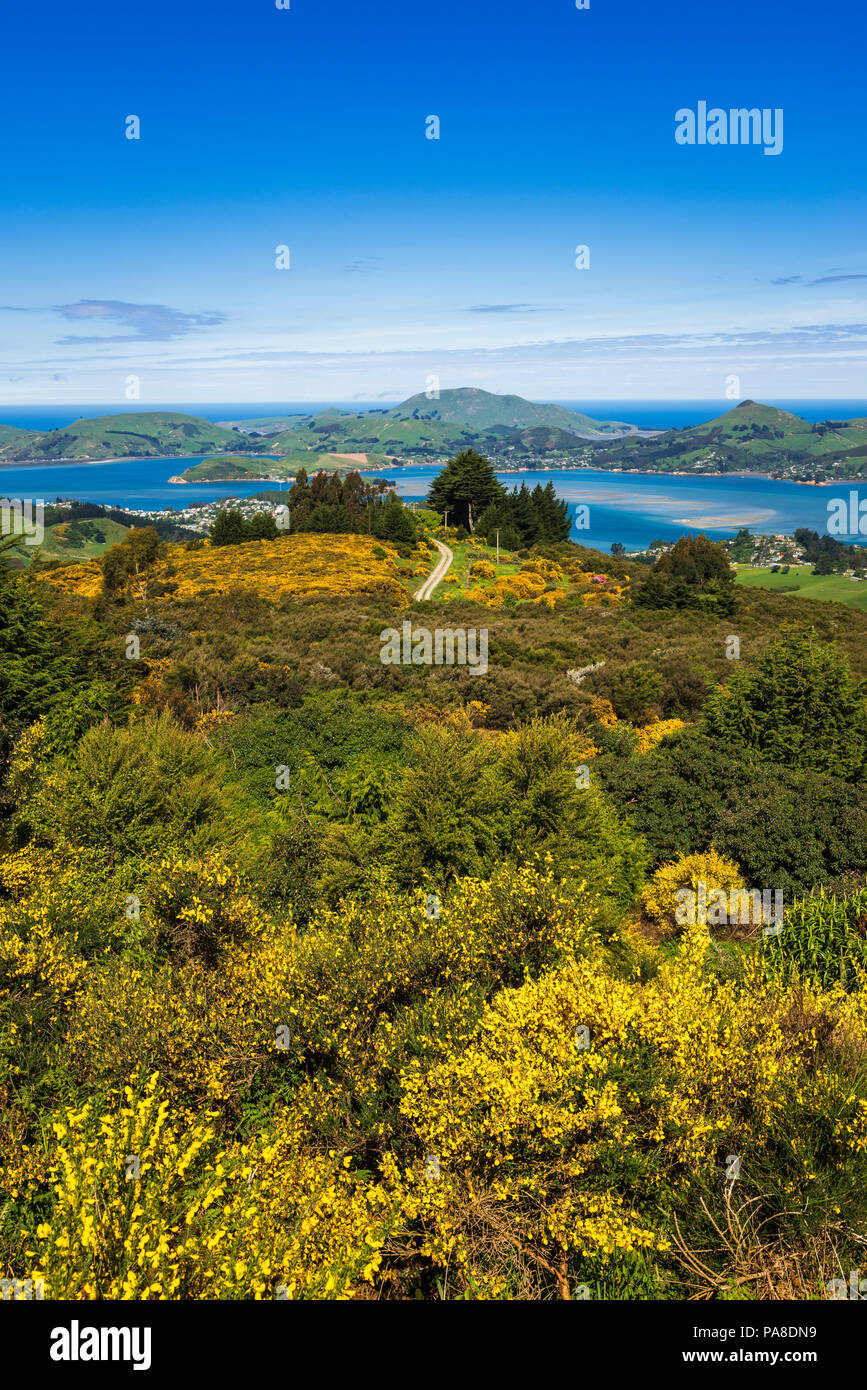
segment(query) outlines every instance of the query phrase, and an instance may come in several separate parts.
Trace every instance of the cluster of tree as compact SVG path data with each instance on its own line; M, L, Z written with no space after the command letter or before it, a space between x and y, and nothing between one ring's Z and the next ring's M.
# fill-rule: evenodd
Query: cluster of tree
M567 502L558 498L550 481L544 488L539 483L530 491L523 482L520 489L515 488L485 510L478 523L477 532L491 543L499 529L501 544L509 550L528 548L538 543L557 543L569 540L571 528Z
M814 530L807 528L798 528L794 533L795 540L803 549L806 560L814 564L813 573L819 575L841 572L851 568L862 570L867 566L867 548L842 542L828 535L821 535Z
M671 549L656 560L646 581L635 591L634 602L638 605L651 608L702 609L718 616L730 616L736 611L737 603L734 592L735 574L729 563L725 548L701 535L681 537Z
M287 499L291 514L292 531L366 533L397 543L413 544L416 538L416 526L412 515L399 496L383 481L365 482L356 470L341 478L337 473L320 471L310 479L303 467L297 473Z
M215 545L235 544L252 539L272 539L287 532L338 533L368 534L399 544L414 544L416 537L415 520L398 495L384 482L366 483L356 470L342 478L335 472L318 471L311 479L304 468L300 468L288 493L270 495L287 509L286 523L279 526L273 514L259 512L247 521L236 507L219 512L209 534Z
M427 497L428 506L448 519L449 523L492 542L499 530L501 544L507 549L523 549L538 543L555 543L569 540L571 527L567 503L557 497L552 482L544 488L538 484L530 492L524 483L509 493L497 478L489 461L472 449L467 449L452 458L433 481Z
M504 498L505 490L496 477L490 463L473 449L465 449L452 458L434 479L428 492L427 506L447 518L451 525L465 527L472 535L479 519L487 509Z
M271 540L276 538L279 533L274 514L267 512L258 512L248 519L236 508L224 508L217 515L210 529L209 534L212 543L217 546L236 544L250 540Z
M833 645L820 643L814 630L791 629L754 664L738 664L726 686L717 686L707 695L698 724L666 738L652 756L634 757L617 726L593 732L604 753L594 764L613 803L629 813L633 827L644 835L657 862L705 849L710 844L735 859L753 883L780 887L786 894L808 892L852 872L864 874L867 861L867 688L852 675L846 657ZM636 666L621 669L620 677L635 685Z

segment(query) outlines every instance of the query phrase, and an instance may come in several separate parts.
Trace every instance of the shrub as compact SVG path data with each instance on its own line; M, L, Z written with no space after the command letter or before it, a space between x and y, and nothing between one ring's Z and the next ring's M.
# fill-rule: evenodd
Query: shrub
M738 889L745 886L737 865L712 849L706 852L685 855L670 863L664 864L657 869L642 893L642 902L649 916L671 933L676 929L676 912L679 904L678 891L686 889L698 894L699 885L703 883L708 896L715 889ZM702 925L707 925L707 909L697 905L693 916Z
M764 653L756 665L746 665L734 672L727 686L718 687L708 698L704 710L704 728L710 737L728 746L751 751L763 759L785 765L828 773L849 780L859 780L867 768L867 701L864 683L853 680L846 657L835 647L819 642L813 629L804 632L790 631Z
M262 929L263 919L251 899L243 889L238 875L219 853L213 852L200 860L187 858L175 853L157 865L154 881L146 896L148 942L157 955L168 954L187 960L199 959L210 965L230 946L251 937Z
M179 727L168 715L147 715L127 729L114 728L105 721L90 729L69 755L29 782L29 792L18 809L19 824L40 843L51 845L71 855L79 848L92 851L109 864L131 857L157 853L182 843L189 849L236 840L241 831L239 816L242 809L216 775L216 764L207 765L201 740Z

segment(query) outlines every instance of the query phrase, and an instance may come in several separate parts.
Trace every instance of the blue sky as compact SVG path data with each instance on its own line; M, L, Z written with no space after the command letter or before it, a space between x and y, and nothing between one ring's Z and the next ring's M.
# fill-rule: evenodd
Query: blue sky
M292 0L288 11L264 0L70 5L51 0L31 9L8 7L0 26L6 62L0 100L4 198L0 232L0 404L128 402L126 380L137 377L141 403L402 399L437 377L442 388L470 384L545 399L725 399L727 391L762 400L867 396L867 275L862 7L853 0L660 4L597 0L579 12L572 0L437 0L433 3ZM760 146L682 146L675 142L675 111L709 106L783 109L783 153L767 157ZM125 139L127 116L140 117L141 139ZM290 246L290 270L274 267L278 245ZM424 137L429 115L440 117L440 140ZM590 268L574 266L578 244L590 247Z

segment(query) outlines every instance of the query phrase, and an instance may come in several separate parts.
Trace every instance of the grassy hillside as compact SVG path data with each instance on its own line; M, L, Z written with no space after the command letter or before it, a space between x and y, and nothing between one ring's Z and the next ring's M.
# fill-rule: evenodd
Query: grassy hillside
M646 436L604 437L634 427L614 421L599 422L579 412L468 388L443 391L437 401L418 395L389 410L353 414L331 409L313 414L247 422L278 429L264 434L246 433L193 417L165 412L145 412L78 420L66 428L42 434L0 426L0 461L177 456L219 453L219 467L209 458L193 478L219 481L243 477L248 464L240 455L278 454L295 460L306 451L317 457L308 459L304 466L343 467L330 456L343 453L367 455L370 460L440 460L468 447L510 458L580 455L595 466L655 472L758 472L805 481L867 477L867 420L829 420L812 424L779 409L749 401L700 426Z
M98 520L84 520L60 523L46 527L43 543L39 549L40 561L61 560L91 560L103 554L112 545L123 539L129 528L115 521L106 518Z
M773 573L767 568L738 565L736 569L736 582L748 588L766 589L779 594L796 595L800 598L818 600L829 600L852 607L867 610L867 581L850 579L845 574L813 575L813 565L791 566L786 574L781 571Z
M0 458L5 457L5 451L24 450L42 437L38 431L28 430L6 425L0 424Z
M634 427L624 423L596 421L583 414L556 405L538 404L514 395L499 396L473 387L441 391L439 399L430 400L422 393L391 409L355 415L331 409L313 415L243 422L270 430L275 423L286 426L251 445L258 449L322 448L324 444L331 450L370 451L403 457L419 454L444 458L462 448L511 445L519 452L568 451L582 447L582 442Z
M386 418L394 420L423 419L464 426L483 433L495 426L505 426L519 430L546 427L585 437L597 437L602 434L633 429L630 425L613 421L599 422L584 414L556 405L533 402L516 395L498 395L476 388L443 389L437 398L431 400L422 392L386 412Z
M214 482L250 479L292 479L302 466L310 473L318 471L347 472L355 468L364 468L366 463L310 451L296 450L279 458L233 455L225 455L205 459L178 475L185 482Z
M760 471L774 476L811 479L867 477L867 420L809 422L777 408L746 401L724 415L698 426L663 432L651 438L625 439L591 447L594 466L611 466L661 472L688 471L715 473Z
M203 453L215 448L226 448L244 443L243 436L199 418L170 412L136 412L77 420L64 428L39 434L28 431L5 438L0 434L0 458L9 462L71 459L94 460L122 457L153 457Z

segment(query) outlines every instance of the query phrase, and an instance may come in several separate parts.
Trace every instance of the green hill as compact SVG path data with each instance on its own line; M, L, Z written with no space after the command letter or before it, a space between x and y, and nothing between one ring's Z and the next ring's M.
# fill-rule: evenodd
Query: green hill
M0 457L4 454L7 448L25 448L32 442L41 438L40 432L0 424Z
M311 451L296 451L279 458L233 455L222 455L204 459L178 475L178 480L184 482L216 482L267 479L292 479L302 466L310 473L324 471L346 473L359 466L364 467L349 460Z
M303 416L263 418L242 423L248 428L256 426L256 435L248 438L248 449L265 452L303 447L321 450L374 453L409 458L418 455L446 458L460 449L511 446L519 452L564 452L609 435L635 430L634 426L614 421L600 422L560 406L535 403L515 395L500 396L474 387L444 390L435 401L421 393L390 409L354 414L332 409Z
M867 419L808 421L778 408L748 401L701 425L647 435L617 421L599 421L560 406L535 403L514 395L499 396L473 387L442 391L436 401L419 394L393 408L354 414L334 409L252 422L266 429L277 423L277 432L252 434L192 416L170 412L142 412L76 420L65 428L42 433L0 425L0 460L6 463L144 457L206 456L183 475L193 481L229 481L252 477L291 477L299 466L349 471L355 464L333 455L366 453L369 466L382 466L386 460L444 460L468 446L494 455L559 456L580 453L596 467L652 472L709 473L759 472L803 482L867 478ZM280 455L280 464L260 462L260 456Z
M136 412L74 420L68 427L47 432L20 431L5 427L0 435L0 458L8 462L70 459L97 460L118 457L152 457L202 454L210 450L243 446L246 441L236 430L229 430L197 417L169 412Z
M313 453L318 457L304 461L308 467L347 467L343 461L322 462L330 453L360 453L387 458L446 458L463 448L513 449L517 453L569 452L612 434L634 430L633 426L613 421L600 422L561 406L535 403L515 395L500 396L474 387L442 391L437 401L418 394L392 409L354 414L331 408L317 413L216 424L200 418L173 412L138 412L78 419L62 429L40 432L0 425L0 462L28 462L221 454L219 470L211 458L190 472L192 480L237 481L259 466L242 455Z
M422 419L469 427L476 431L486 431L492 427L505 425L518 431L539 427L557 428L569 434L592 438L607 434L633 431L635 426L613 421L601 422L558 405L535 403L516 395L497 395L478 388L459 388L440 391L438 399L432 400L421 392L385 413L387 418L394 420Z
M700 425L680 430L668 430L651 437L628 438L591 446L593 466L608 466L654 472L692 472L719 473L755 471L802 480L867 477L867 419L831 420L812 423L780 409L748 400L721 416Z

